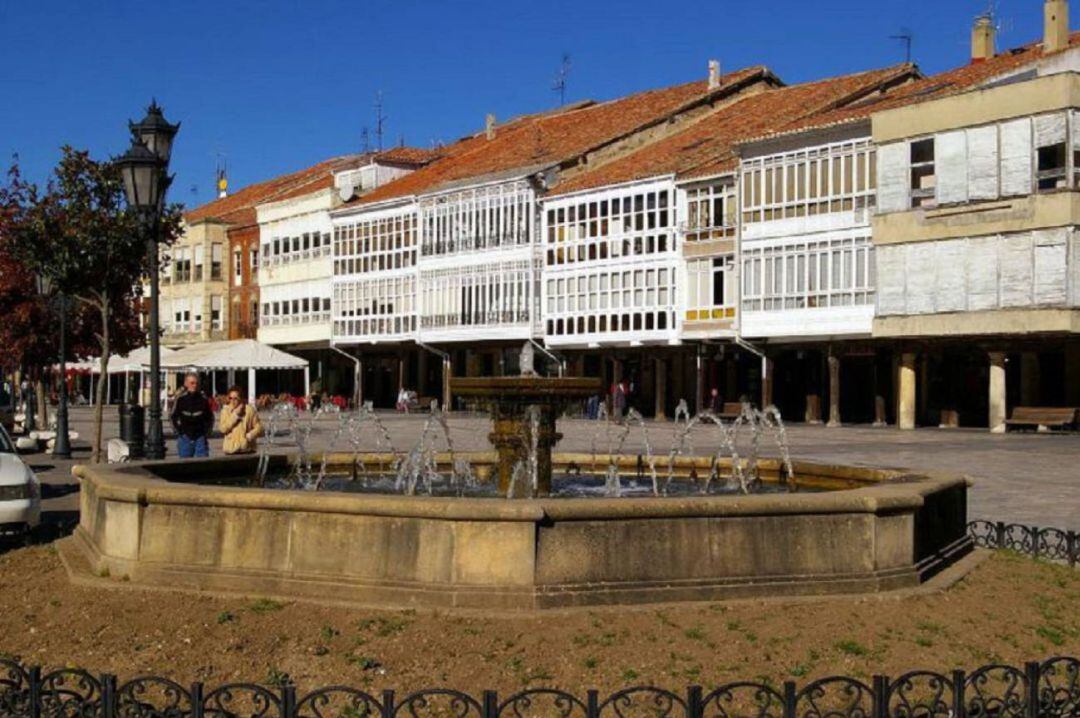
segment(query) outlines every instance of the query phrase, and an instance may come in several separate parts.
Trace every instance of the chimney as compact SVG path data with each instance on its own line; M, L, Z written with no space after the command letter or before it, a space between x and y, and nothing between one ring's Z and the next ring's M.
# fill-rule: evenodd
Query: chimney
M485 135L487 140L492 140L495 136L495 130L496 118L494 114L488 113L485 118Z
M708 61L708 90L716 90L720 85L720 64L718 60L713 59Z
M1070 43L1068 0L1045 0L1044 9L1044 30L1043 53L1046 54L1067 48Z
M983 62L994 57L996 53L995 44L996 29L993 24L993 18L989 15L982 15L976 19L972 32L971 47L971 60L972 64Z

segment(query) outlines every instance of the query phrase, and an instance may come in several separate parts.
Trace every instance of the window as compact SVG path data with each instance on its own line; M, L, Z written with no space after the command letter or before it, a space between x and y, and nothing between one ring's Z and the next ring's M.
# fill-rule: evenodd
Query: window
M415 266L417 258L417 217L413 211L402 214L369 218L336 227L334 231L333 253L335 275L361 274L410 268ZM331 251L328 243L326 251ZM326 240L329 244L329 235Z
M528 245L534 240L534 192L526 181L508 183L459 191L422 199L419 206L420 217L421 249L424 256L435 256L507 246Z
M191 269L191 247L182 247L175 250L175 258L174 265L176 282L187 282L191 281L192 274Z
M747 311L765 311L873 304L875 295L874 251L868 236L806 242L800 240L781 245L745 248L742 253L743 309Z
M842 212L864 212L876 204L876 152L870 140L841 142L787 153L746 160L742 164L741 180L743 185L743 223L751 223Z
M221 243L213 243L211 246L211 280L217 281L222 279L223 247Z
M250 248L249 267L249 273L253 278L258 269L259 257L259 249L255 247Z
M1037 148L1037 186L1039 191L1044 191L1065 188L1067 184L1066 143L1061 143Z
M204 245L199 244L194 246L194 268L193 281L200 282L203 278L203 272L205 248Z
M733 237L735 233L736 209L735 187L733 182L688 189L686 193L687 205L687 219L685 224L686 240L691 241L699 241L712 239Z
M222 297L219 295L213 295L211 298L211 329L215 331L220 331L222 328Z
M203 308L203 296L197 296L192 299L191 322L191 331L196 332L202 332Z
M911 194L913 208L934 206L936 193L935 154L935 142L932 138L912 142L910 148Z
M548 203L545 215L545 262L548 267L572 266L585 262L635 256L653 256L675 251L675 219L673 193L670 189L627 189L607 194L608 199L582 198Z
M252 321L263 327L282 325L297 325L326 322L330 321L330 298L325 296L317 296L315 292L328 291L323 287L316 288L300 285L275 285L263 289L264 299L260 315L258 303L253 300L251 304ZM272 299L266 295L279 295L282 299ZM302 296L296 297L296 292L305 292Z
M240 249L235 249L232 254L234 286L238 286L242 284L242 278L243 274L242 269L242 254Z
M732 318L735 314L735 287L728 275L734 271L734 255L725 255L720 257L690 260L687 264L688 286L686 300L687 310L686 317L687 321Z

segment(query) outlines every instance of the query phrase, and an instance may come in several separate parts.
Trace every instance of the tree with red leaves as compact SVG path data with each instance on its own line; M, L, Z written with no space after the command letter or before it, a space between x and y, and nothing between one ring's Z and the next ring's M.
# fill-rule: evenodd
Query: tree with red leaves
M5 220L0 227L0 263L0 270L12 290L6 295L0 287L0 315L13 310L23 316L16 328L24 331L17 355L23 365L41 366L56 359L55 321L42 300L34 295L35 275L47 276L61 296L76 300L70 319L72 346L76 356L100 355L100 381L97 390L92 461L100 462L104 401L109 359L114 352L125 353L144 344L147 339L138 319L143 279L148 271L145 232L135 213L125 208L122 180L114 163L94 161L87 153L67 146L44 193L21 177L16 165L9 173L8 186L0 191L0 207L4 207ZM168 207L159 228L163 246L169 246L180 233L180 208ZM150 271L161 271L157 263Z

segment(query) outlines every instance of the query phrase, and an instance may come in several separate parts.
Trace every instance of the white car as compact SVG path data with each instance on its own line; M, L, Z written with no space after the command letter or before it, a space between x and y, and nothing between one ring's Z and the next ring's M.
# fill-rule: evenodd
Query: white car
M28 539L40 522L41 506L40 485L32 470L25 464L16 452L14 444L5 430L0 426L0 535L14 535Z

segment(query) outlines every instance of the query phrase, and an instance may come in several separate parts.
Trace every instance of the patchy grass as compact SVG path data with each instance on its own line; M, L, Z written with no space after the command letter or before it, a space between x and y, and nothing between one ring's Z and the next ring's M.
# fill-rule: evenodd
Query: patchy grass
M897 676L915 668L945 672L999 662L1015 665L1055 655L1080 655L1080 571L997 554L952 588L940 593L900 597L839 597L823 600L713 603L490 616L481 613L386 611L252 598L248 601L184 593L71 585L58 558L42 546L0 554L0 652L46 667L83 666L95 673L114 673L122 679L148 674L167 676L183 684L199 679L209 685L248 681L277 684L289 677L304 691L331 684L351 685L371 691L440 687L516 691L526 687L557 686L579 693L590 687L607 693L631 684L650 684L678 690L691 683L710 687L737 680L755 680L775 686L794 679L802 686L817 678L837 674L869 677L877 673Z

